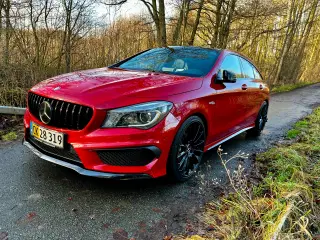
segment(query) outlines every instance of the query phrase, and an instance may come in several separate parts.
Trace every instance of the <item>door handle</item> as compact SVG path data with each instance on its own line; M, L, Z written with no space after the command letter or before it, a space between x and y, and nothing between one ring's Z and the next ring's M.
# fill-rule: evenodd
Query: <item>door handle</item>
M242 90L247 90L248 88L246 84L243 84L242 86Z
M263 85L261 83L259 86L259 89L263 90Z

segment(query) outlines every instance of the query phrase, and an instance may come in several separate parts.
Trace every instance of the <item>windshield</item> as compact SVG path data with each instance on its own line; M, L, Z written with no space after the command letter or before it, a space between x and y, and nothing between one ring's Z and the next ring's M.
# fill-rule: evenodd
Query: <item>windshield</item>
M201 48L195 47L170 47L166 48L158 48L149 50L140 54L129 59L119 63L110 67L117 67L122 69L135 70L141 70L166 73L169 74L185 76L198 77L203 76L209 73L215 62L219 54L219 50Z

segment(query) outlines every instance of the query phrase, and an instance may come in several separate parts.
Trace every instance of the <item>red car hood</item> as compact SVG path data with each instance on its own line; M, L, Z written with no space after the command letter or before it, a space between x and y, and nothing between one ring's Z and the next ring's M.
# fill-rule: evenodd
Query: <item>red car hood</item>
M182 76L154 73L131 71L102 68L66 74L54 77L39 83L30 90L44 96L63 100L104 109L118 107L122 105L128 105L128 102L137 102L148 101L140 98L147 98L159 100L165 100L167 96L173 95L198 89L202 86L202 79Z

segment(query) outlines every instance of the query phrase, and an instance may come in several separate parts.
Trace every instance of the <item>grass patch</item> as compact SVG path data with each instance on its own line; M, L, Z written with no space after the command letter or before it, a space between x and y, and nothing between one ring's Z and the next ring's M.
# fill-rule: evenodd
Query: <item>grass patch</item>
M17 133L15 132L11 132L13 131L10 132L6 134L2 135L2 137L1 137L3 141L12 141L17 139Z
M5 141L6 142L15 140L23 135L23 117L21 116L7 115L1 115L0 113L0 142L3 141Z
M287 138L298 138L296 142L288 142L257 155L253 172L261 180L257 183L251 180L239 169L233 174L227 169L227 173L234 191L216 202L211 202L207 204L204 216L205 222L213 229L204 236L205 239L313 239L320 235L320 107L303 120L296 123L293 128L287 134ZM220 153L222 163L230 161L223 159L224 155Z
M289 139L293 139L297 137L297 136L301 134L301 131L309 127L309 122L305 119L300 121L299 121L294 125L293 129L290 129L287 133L286 137Z
M287 136L285 136L289 139L293 139L297 137L301 132L300 130L296 129L292 129L287 132Z
M315 82L299 82L301 83L290 84L286 84L278 86L274 86L271 90L272 93L276 93L285 92L291 91L297 88L298 88L310 85L315 84Z

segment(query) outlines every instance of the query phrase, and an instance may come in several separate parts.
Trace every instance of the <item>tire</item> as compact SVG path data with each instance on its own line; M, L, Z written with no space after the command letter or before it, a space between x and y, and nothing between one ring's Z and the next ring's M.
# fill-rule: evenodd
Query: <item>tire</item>
M172 145L170 151L168 159L167 168L168 176L176 182L183 182L188 180L195 174L198 169L202 159L203 155L206 137L205 125L201 119L197 116L191 116L184 122L178 131L175 137Z
M266 123L268 120L267 116L268 112L268 103L265 101L264 101L260 108L257 118L255 122L255 127L247 131L250 136L260 136L264 128Z

